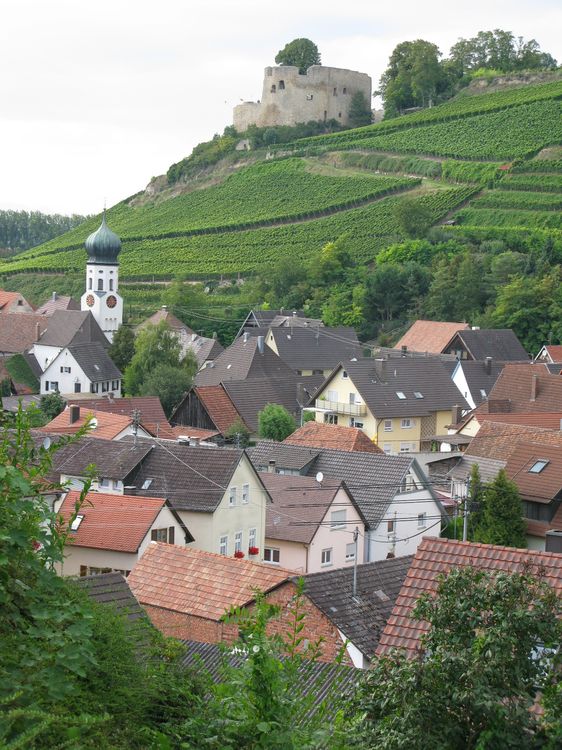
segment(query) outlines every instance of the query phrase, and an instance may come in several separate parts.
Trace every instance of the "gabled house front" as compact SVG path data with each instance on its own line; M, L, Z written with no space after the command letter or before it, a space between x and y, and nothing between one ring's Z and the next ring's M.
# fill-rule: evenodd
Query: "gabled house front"
M446 433L451 420L451 409L455 406L468 410L468 404L458 391L442 363L437 358L411 358L382 359L362 358L339 364L319 389L314 399L307 408L316 412L316 421L361 428L371 440L386 453L396 454L431 450L434 437Z
M40 392L44 394L56 392L66 395L73 395L83 393L107 395L117 398L121 396L121 388L122 374L110 358L105 349L98 341L84 344L72 345L64 348L52 359L43 372L40 379Z

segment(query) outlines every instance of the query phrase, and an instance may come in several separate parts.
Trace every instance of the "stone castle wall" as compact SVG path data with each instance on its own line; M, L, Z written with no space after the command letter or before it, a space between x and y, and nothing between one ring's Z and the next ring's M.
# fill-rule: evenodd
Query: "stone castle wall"
M303 75L299 74L298 67L288 66L266 67L261 102L245 102L234 107L233 124L237 131L242 133L252 124L262 127L289 125L311 121L323 121L333 119L344 125L349 125L348 112L352 97L358 91L362 92L370 105L372 89L371 78L366 74L344 69L314 65Z

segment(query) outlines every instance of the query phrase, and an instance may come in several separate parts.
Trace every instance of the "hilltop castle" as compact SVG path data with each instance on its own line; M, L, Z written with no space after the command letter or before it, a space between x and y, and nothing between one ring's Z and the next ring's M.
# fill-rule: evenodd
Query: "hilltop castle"
M305 74L300 74L298 68L293 66L266 67L261 102L245 102L234 107L233 116L233 124L237 131L243 133L252 124L262 127L285 125L291 126L302 122L336 120L343 125L349 125L348 113L352 97L358 91L363 93L367 102L371 103L372 79L366 74L350 70L316 65L312 65Z

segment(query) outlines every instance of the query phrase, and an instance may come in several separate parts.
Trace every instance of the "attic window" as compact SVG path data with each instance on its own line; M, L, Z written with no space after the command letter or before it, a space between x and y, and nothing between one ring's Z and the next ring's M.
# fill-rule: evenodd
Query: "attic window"
M414 395L416 399L423 399L424 397L422 393L420 392L414 392Z
M72 531L77 531L84 517L84 515L80 514L72 521L70 529Z
M343 378L346 379L348 378L348 374L347 371L343 370L342 375Z
M529 469L529 473L533 473L538 474L542 472L544 468L549 464L549 460L540 459L535 462Z
M98 372L100 369L100 368L98 364L94 364L94 370L95 368Z
M148 490L151 485L153 481L153 479L151 478L147 478L143 483L141 489L144 490Z
M396 394L399 399L404 400L406 399L406 395L401 391L397 391Z
M480 389L480 393L481 397L485 399L487 398L487 394L485 390L486 389Z
M226 369L230 369L232 366L232 364L228 364Z

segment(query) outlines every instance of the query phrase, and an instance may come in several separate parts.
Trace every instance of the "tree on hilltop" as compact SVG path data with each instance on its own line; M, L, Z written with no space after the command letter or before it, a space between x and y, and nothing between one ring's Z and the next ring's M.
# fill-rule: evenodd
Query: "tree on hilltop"
M388 67L383 74L380 81L378 94L383 97L385 109L385 118L396 116L408 108L418 106L426 106L434 102L444 78L439 59L442 55L437 46L427 41L419 39L412 42L403 42L396 46L390 58Z
M362 91L357 91L352 97L348 113L350 124L354 127L359 127L371 124L372 120L372 113L370 105Z
M293 66L299 67L299 74L305 74L309 67L321 64L321 57L317 46L310 40L306 38L298 38L285 45L283 49L278 52L275 58L275 62L280 65Z

